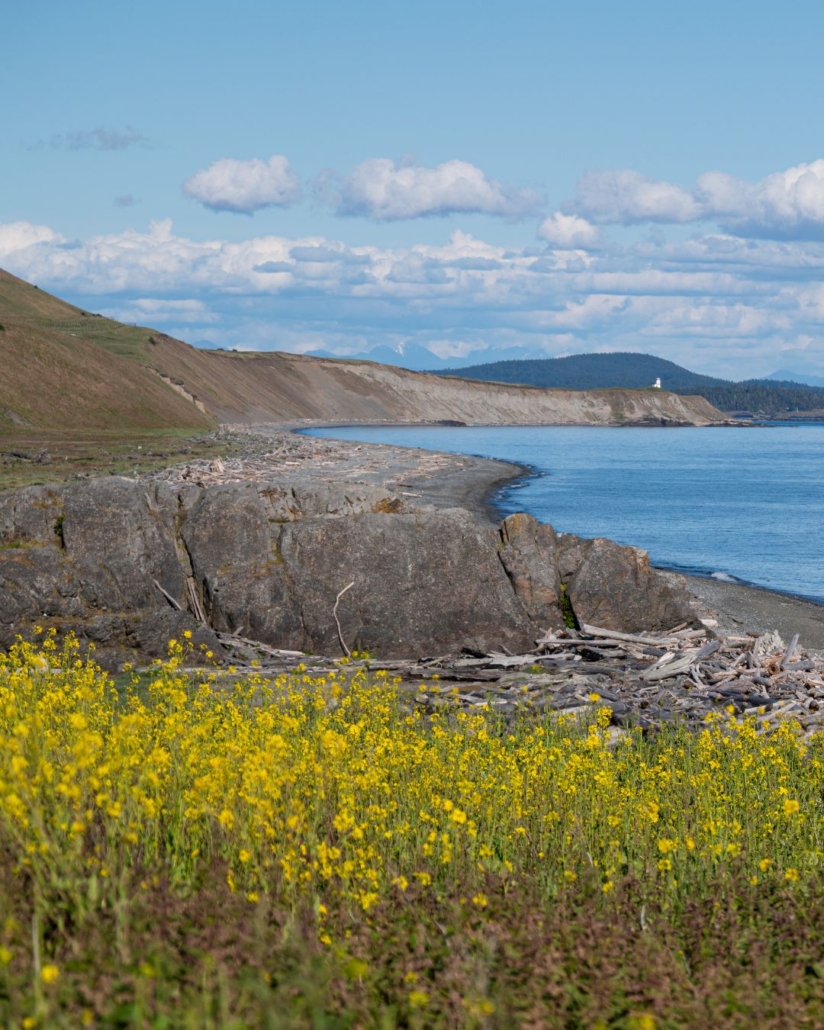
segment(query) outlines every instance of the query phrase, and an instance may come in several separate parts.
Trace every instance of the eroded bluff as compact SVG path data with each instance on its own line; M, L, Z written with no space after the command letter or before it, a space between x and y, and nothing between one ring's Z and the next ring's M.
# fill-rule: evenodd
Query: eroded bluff
M127 660L165 655L168 639L190 628L196 640L221 653L214 630L240 633L278 647L332 655L342 652L333 612L337 594L352 581L337 610L345 644L385 657L430 655L463 649L525 651L543 631L564 625L565 618L625 631L664 629L693 618L686 594L672 589L649 565L646 553L601 539L587 540L559 533L524 514L511 515L495 530L466 510L413 507L382 487L331 485L301 489L272 484L242 483L201 488L110 477L58 487L33 487L0 497L0 646L6 647L37 624L75 631L82 640L95 643L97 660L112 669Z

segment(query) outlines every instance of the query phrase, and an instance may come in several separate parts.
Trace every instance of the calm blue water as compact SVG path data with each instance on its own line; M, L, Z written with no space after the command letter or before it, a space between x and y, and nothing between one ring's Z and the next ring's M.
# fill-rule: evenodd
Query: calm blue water
M824 423L740 429L705 428L655 429L552 427L412 428L356 427L313 431L313 435L394 444L493 457L531 466L535 474L503 490L495 500L503 514L524 510L559 530L587 537L601 536L648 549L653 564L699 574L732 578L824 602Z

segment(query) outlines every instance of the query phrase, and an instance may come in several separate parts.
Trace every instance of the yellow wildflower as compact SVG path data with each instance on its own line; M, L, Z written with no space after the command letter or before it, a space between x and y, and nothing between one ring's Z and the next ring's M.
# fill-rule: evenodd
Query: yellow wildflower
M60 974L59 967L53 964L47 964L42 967L40 977L45 984L52 984L59 978Z

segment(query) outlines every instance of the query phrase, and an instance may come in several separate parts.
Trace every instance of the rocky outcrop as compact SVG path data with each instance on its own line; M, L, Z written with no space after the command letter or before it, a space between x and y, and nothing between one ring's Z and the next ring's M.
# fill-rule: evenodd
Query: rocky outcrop
M541 632L576 620L621 630L665 629L692 617L685 596L679 596L650 565L644 553L603 540L585 540L561 534L525 515L512 515L496 531L463 509L412 508L407 501L380 486L320 484L299 490L279 483L237 483L203 488L109 477L52 488L37 487L0 497L0 646L6 646L37 623L73 631L96 646L98 659L113 668L126 659L164 655L169 638L189 629L202 647L221 652L214 631L239 632L278 647L330 654L342 651L333 611L338 594L351 583L336 612L345 645L387 657L434 654L463 648L525 650Z
M148 485L117 477L82 482L63 487L33 487L0 497L0 646L7 647L18 633L25 636L35 624L72 632L95 646L102 663L112 667L131 657L131 649L151 658L165 654L169 639L190 628L196 644L220 651L216 636L188 613L169 607L156 583L174 597L185 596L184 570L176 552L176 518L188 488L177 492L164 484Z
M503 546L499 556L512 582L514 590L534 624L555 628L569 622L628 632L667 628L694 618L685 595L651 567L646 552L601 538L589 540L570 535L556 534L551 525L542 525L530 516L520 513L506 518L501 527Z

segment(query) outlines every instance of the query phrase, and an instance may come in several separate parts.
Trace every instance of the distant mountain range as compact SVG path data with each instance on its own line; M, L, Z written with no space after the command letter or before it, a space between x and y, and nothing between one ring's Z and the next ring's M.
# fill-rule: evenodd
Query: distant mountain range
M775 380L819 387L824 387L824 377L812 375L781 369L763 378L770 380Z
M415 371L427 371L435 368L439 371L446 371L465 367L467 359L458 357L440 359L427 348L418 344L410 343L400 345L397 349L386 346L377 346L371 350L343 356L325 349L318 349L307 352L307 356L339 360L343 357L347 360L365 360L404 368ZM528 359L533 352L524 347L512 347L494 350L496 360L517 360Z
M662 388L684 395L700 395L726 413L744 413L773 418L810 411L824 411L824 380L820 385L803 385L796 382L776 379L777 373L769 378L734 382L693 372L665 359L643 353L617 352L600 354L584 354L552 359L512 360L445 370L433 370L436 374L549 388L583 389L652 387L659 378Z
M651 355L627 353L579 355L554 359L537 359L531 356L535 353L524 346L494 349L494 362L484 362L467 366L465 357L440 358L427 348L418 344L408 343L395 348L384 345L346 356L346 360L365 360L420 371L453 374L487 380L487 371L495 369L493 378L509 383L509 370L505 366L517 365L518 381L534 382L532 378L524 380L523 376L542 376L538 371L527 372L527 367L537 363L552 362L552 383L537 382L533 384L582 389L590 379L602 385L635 387L652 384L645 381L657 367L651 382L660 376L664 387L679 393L683 388L695 386L728 385L730 381L692 372L669 361ZM780 369L759 380L747 380L751 382L769 381L792 385L805 385L824 388L824 376L817 376L785 369ZM308 351L308 356L339 359L341 355L325 349ZM637 364L631 358L646 358L650 364Z

